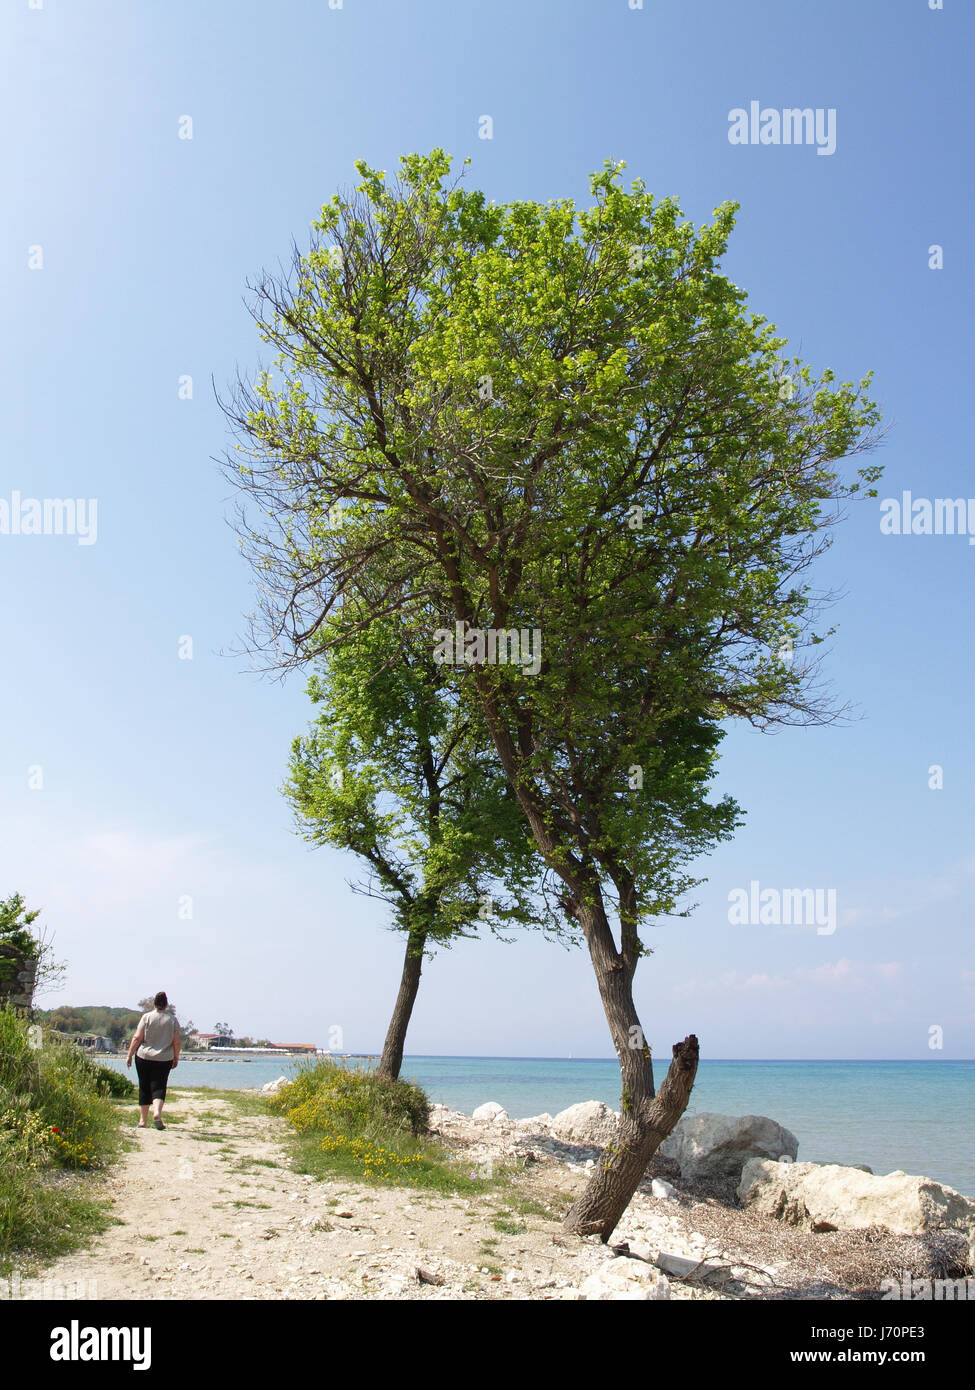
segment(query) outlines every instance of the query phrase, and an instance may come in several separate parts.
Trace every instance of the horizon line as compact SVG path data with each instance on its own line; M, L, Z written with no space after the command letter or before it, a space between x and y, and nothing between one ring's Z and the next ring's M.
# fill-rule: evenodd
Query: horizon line
M930 1061L975 1062L975 1058L939 1057L909 1057L887 1058L853 1057L832 1058L818 1057L801 1058L765 1057L708 1057L700 1060L710 1062L859 1062L896 1063ZM511 1054L404 1054L404 1062L411 1059L451 1060L546 1061L569 1061L618 1062L614 1055L597 1057L570 1057L565 1054L533 1055ZM334 1052L325 1055L363 1059L380 1056L381 1048L374 1051L352 1053ZM206 1050L213 1055L224 1050L220 1048ZM651 1059L657 1061L665 1060L662 1055ZM198 1058L197 1053L185 1054L189 1057Z

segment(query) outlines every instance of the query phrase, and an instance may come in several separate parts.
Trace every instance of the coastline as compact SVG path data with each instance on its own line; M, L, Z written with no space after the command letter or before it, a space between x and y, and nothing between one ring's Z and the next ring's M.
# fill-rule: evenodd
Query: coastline
M87 1250L59 1259L40 1277L50 1286L82 1287L94 1299L220 1299L573 1300L626 1296L708 1301L855 1300L883 1298L884 1280L942 1272L938 1243L879 1231L816 1232L791 1227L760 1212L740 1209L728 1182L682 1180L676 1163L656 1157L608 1247L566 1233L561 1218L583 1188L599 1147L554 1139L541 1124L483 1121L440 1107L431 1116L432 1132L468 1173L484 1181L483 1191L453 1196L344 1179L320 1181L295 1170L286 1121L263 1112L257 1093L173 1090L165 1132L135 1131L132 1151L109 1173L93 1179L113 1202L117 1222ZM597 1291L625 1275L635 1289L623 1295Z
M800 1158L819 1162L868 1163L878 1172L900 1169L926 1174L963 1192L975 1193L975 1114L969 1101L975 1085L975 1063L940 1058L934 1061L882 1062L702 1062L687 1111L771 1115L800 1138ZM468 1114L487 1098L497 1100L514 1119L560 1110L591 1097L619 1109L619 1063L609 1059L509 1059L407 1056L401 1073L424 1089L431 1100ZM176 1086L259 1087L300 1065L295 1059L243 1059L247 1064L210 1066L199 1053L184 1060L172 1080ZM108 1059L107 1065L124 1070L124 1059Z

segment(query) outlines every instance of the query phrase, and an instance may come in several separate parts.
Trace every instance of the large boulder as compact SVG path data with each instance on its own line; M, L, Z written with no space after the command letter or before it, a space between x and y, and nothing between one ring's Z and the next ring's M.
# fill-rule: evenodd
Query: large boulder
M795 1135L768 1117L755 1115L733 1116L706 1112L681 1119L659 1149L660 1156L677 1161L683 1179L708 1178L738 1178L746 1162L753 1158L779 1159L783 1157L795 1159L798 1151L798 1141Z
M667 1277L653 1266L638 1260L632 1260L624 1257L607 1261L583 1281L579 1290L580 1296L587 1301L665 1300L670 1298L670 1286Z
M264 1084L261 1089L264 1094L275 1094L284 1086L288 1084L286 1076L282 1076L277 1079Z
M507 1113L501 1105L496 1102L486 1102L473 1110L471 1118L474 1122L492 1124L505 1122L508 1118Z
M975 1235L975 1201L934 1180L897 1171L884 1175L869 1174L860 1168L834 1164L784 1163L755 1159L745 1164L737 1194L743 1205L792 1225L808 1227L815 1231L847 1230L879 1225L896 1234L917 1235L948 1227Z
M551 1122L551 1128L554 1135L563 1142L596 1147L604 1147L613 1140L617 1131L618 1115L601 1102L588 1101L573 1105L558 1113Z

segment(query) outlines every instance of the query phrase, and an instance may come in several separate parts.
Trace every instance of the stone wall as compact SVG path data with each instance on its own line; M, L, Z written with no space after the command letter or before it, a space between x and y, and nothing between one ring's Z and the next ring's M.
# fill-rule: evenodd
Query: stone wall
M15 1007L31 1010L33 999L37 965L36 961L15 947L8 944L0 944L0 1004L8 1003Z

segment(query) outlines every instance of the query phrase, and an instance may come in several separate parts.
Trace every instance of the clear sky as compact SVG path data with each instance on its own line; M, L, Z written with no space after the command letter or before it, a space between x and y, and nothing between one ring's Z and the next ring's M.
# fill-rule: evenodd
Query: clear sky
M69 962L66 988L47 1003L129 1004L161 987L195 1023L324 1046L333 1024L353 1052L381 1045L402 954L378 904L348 891L356 862L299 841L280 793L289 743L309 714L302 682L261 679L234 652L252 601L250 576L237 551L227 486L213 461L229 441L213 392L254 367L263 348L244 306L245 280L279 263L335 188L352 184L357 157L393 172L399 154L440 146L472 161L468 179L494 199L588 197L588 175L612 156L697 222L730 197L743 205L724 268L812 366L856 378L871 368L887 425L879 500L854 504L816 578L841 594L827 673L859 718L844 729L728 734L720 784L747 808L747 826L707 862L694 916L650 927L636 998L656 1052L693 1029L710 1057L975 1057L972 600L975 551L965 535L882 535L880 499L975 497L971 434L972 207L970 81L975 12L967 0L818 0L814 6L768 0L506 0L274 0L42 0L5 1L0 82L5 176L2 227L4 440L0 503L20 498L97 498L97 536L1 534L0 893L24 892ZM466 942L428 964L407 1046L414 1053L599 1056L612 1051L586 955L526 936L515 944ZM729 894L751 885L836 890L836 931L729 922ZM729 111L759 106L835 111L835 146L730 143Z

